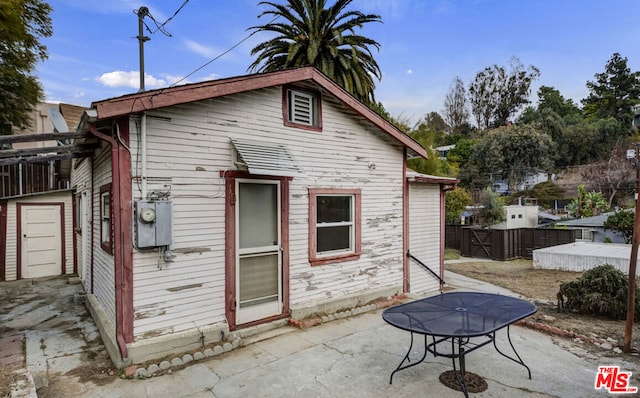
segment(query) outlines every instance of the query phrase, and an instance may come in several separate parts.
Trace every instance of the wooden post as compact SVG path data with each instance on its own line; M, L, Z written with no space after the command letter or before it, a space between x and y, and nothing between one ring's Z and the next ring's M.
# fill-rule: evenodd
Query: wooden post
M640 211L639 207L640 199L640 167L639 158L640 154L638 152L639 145L636 143L635 158L637 189L634 222L628 279L628 289L627 312L625 328L624 342L623 351L628 354L631 350L631 344L633 327L635 310L636 270L638 253L638 245L640 241Z

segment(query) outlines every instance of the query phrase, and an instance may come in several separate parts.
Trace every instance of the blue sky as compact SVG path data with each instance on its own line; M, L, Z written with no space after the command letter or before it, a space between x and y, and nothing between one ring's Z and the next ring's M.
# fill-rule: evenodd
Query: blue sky
M554 86L566 97L578 102L589 94L585 83L603 70L614 51L627 58L632 71L640 71L640 0L354 0L350 8L380 15L383 22L366 25L359 33L380 42L381 50L374 54L384 76L377 84L376 97L392 115L416 121L431 111L441 112L444 99L454 78L458 75L467 86L478 71L493 64L508 66L511 56L517 56L525 66L534 65L541 70L541 78L534 83L531 99L535 101L537 86ZM139 91L138 17L132 12L145 5L157 21L164 22L183 4L185 0L51 0L54 34L43 42L48 48L49 58L39 66L36 73L43 85L47 101L88 106L91 102ZM247 39L249 27L267 22L271 17L257 17L267 7L254 0L190 0L165 27L171 36L145 31L150 40L144 45L146 89L167 86L201 68L183 82L191 82L246 74L253 59L249 52L256 44L271 38L266 34L255 34ZM155 31L154 23L147 18L146 24ZM237 44L234 50L219 56Z

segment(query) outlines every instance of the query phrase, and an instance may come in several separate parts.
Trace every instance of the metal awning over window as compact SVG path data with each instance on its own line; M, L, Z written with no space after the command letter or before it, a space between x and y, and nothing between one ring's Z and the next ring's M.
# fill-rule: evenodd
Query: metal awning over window
M246 167L251 174L294 177L303 175L299 167L291 155L288 149L285 145L250 140L230 139L237 153L237 165Z

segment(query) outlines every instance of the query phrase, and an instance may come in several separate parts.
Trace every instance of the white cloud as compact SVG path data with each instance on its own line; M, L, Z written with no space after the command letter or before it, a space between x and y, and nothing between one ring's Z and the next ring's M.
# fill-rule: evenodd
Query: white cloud
M104 73L95 79L97 82L109 87L122 87L139 88L140 84L139 79L140 75L138 71L115 71ZM167 80L159 79L145 73L145 88L157 87L167 86Z
M206 76L202 79L203 81L214 80L218 79L222 76L220 74L212 73Z
M407 76L408 75L412 75L413 73L414 72L410 69L406 71Z
M221 53L215 49L191 40L185 40L184 42L187 48L191 51L206 58L212 58Z

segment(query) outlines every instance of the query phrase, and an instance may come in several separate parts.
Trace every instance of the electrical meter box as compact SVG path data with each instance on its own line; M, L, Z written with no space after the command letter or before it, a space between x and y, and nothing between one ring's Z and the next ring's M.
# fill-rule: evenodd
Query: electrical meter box
M140 200L135 202L135 239L137 248L150 248L164 246L168 246L172 244L172 203L169 201L158 201Z

